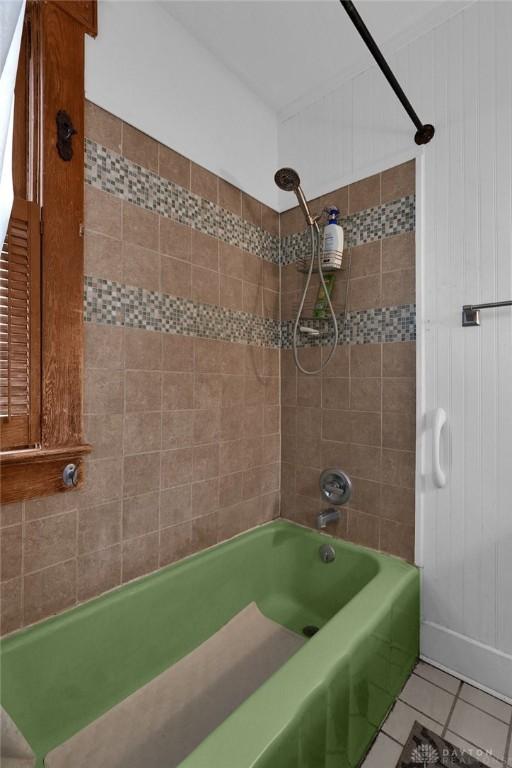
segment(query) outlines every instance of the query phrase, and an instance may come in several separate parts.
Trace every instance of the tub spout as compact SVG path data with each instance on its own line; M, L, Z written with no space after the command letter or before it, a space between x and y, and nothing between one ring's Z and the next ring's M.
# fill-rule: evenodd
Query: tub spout
M333 508L330 508L326 510L322 510L317 516L316 523L317 529L325 529L328 523L338 521L340 517L339 511Z

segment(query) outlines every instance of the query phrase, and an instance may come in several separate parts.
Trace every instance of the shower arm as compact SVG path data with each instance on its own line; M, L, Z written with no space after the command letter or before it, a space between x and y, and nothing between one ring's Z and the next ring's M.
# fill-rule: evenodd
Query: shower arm
M415 141L417 145L428 144L433 137L435 132L434 126L430 124L423 124L409 101L366 25L351 0L340 0L341 4L347 13L364 42L404 108L417 129L415 136Z

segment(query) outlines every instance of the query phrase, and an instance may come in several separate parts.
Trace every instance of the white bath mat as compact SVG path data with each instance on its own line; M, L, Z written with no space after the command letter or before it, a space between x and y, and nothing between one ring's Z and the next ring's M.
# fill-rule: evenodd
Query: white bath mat
M251 603L203 644L153 680L121 702L63 744L50 752L44 760L46 768L170 768L177 765L238 706L296 652L305 642L303 638L262 615L255 603Z

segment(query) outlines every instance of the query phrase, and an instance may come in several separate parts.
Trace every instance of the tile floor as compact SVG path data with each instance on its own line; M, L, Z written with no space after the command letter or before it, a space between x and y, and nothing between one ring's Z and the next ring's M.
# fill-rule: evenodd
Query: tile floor
M361 768L395 768L415 719L490 768L512 768L512 706L467 684L456 678L420 660L404 687L380 731Z

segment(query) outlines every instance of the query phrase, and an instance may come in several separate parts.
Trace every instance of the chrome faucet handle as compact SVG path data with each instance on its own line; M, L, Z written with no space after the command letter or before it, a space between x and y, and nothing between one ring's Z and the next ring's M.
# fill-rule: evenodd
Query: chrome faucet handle
M340 469L335 468L331 468L323 471L320 477L320 487L322 495L329 503L337 506L346 503L350 498L352 494L352 484L348 475Z

